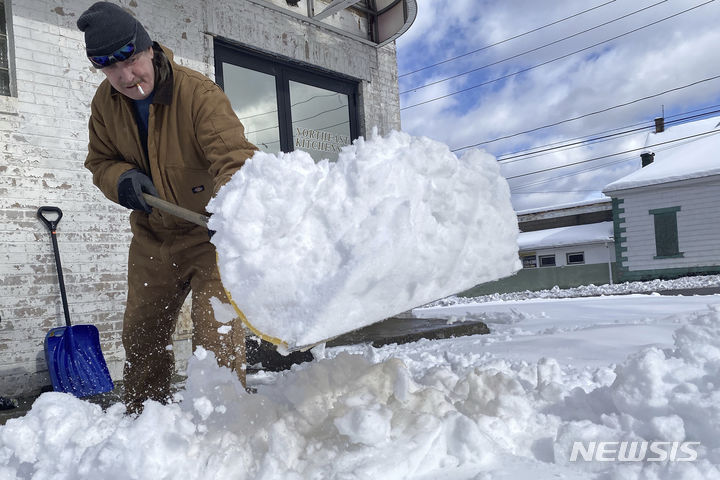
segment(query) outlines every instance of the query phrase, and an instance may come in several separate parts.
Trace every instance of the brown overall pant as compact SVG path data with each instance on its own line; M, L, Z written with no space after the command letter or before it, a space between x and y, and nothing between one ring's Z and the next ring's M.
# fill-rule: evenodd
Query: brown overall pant
M133 232L128 261L128 296L124 318L122 339L126 354L124 372L125 402L129 412L139 413L142 409L142 402L148 399L166 403L171 392L171 378L174 372L174 357L171 337L174 332L180 310L189 292L192 291L192 310L193 334L192 338L193 352L198 345L215 353L219 365L226 366L237 372L241 381L245 384L245 338L243 326L237 316L229 322L216 321L211 300L214 296L222 305L224 314L218 315L218 320L228 320L228 311L232 311L222 285L216 262L216 249L210 242L207 230L200 227L178 228L165 228L158 213L153 212L152 216L134 215L132 228ZM218 327L231 326L230 332L224 334L218 333Z

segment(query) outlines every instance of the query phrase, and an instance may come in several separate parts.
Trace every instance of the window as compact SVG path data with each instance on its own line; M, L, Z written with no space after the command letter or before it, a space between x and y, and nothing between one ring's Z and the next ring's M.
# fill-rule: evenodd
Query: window
M239 67L228 63L223 63L223 70L224 90L230 99L236 114L241 120L245 128L246 137L261 150L271 152L278 152L280 148L279 122L277 116L277 94L274 77L269 74Z
M547 267L556 266L556 261L554 253L553 255L540 255L539 257L540 267Z
M680 211L680 206L660 209L650 210L650 214L654 216L654 226L655 234L656 254L655 259L683 257L683 254L679 250L678 230L677 221L677 212Z
M282 151L289 152L298 149L306 151L317 161L323 159L336 160L342 147L351 143L359 134L359 123L356 102L358 94L358 81L313 69L313 67L269 57L216 40L215 46L216 78L227 94L235 112L244 125L247 138L261 150L273 153Z
M12 92L11 83L11 77L10 66L8 25L7 21L8 15L6 15L6 3L4 0L0 0L0 95L5 96L11 96Z
M584 258L584 252L576 252L572 253L567 253L566 256L566 260L568 265L572 265L583 264L585 263Z
M522 255L521 257L523 268L536 268L537 266L537 258L535 254L525 254L527 255Z
M308 151L317 162L323 158L337 159L337 155L342 147L351 143L351 138L348 115L349 116L348 95L293 81L289 81L289 86L292 127L293 148Z

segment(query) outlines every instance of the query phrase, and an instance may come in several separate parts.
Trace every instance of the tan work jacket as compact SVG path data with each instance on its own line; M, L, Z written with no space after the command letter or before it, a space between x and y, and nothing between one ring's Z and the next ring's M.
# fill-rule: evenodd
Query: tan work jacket
M99 85L91 106L88 155L84 165L93 173L93 182L111 201L118 202L117 182L121 174L130 169L138 168L150 176L161 198L198 213L205 213L205 207L212 196L258 149L245 139L244 128L235 114L227 97L217 84L198 72L175 63L170 49L161 47L170 61L173 73L165 83L156 86L148 124L148 156L146 157L139 134L132 100L117 92L106 79ZM171 228L176 225L187 228L188 223L153 210L153 216L162 214L164 226Z

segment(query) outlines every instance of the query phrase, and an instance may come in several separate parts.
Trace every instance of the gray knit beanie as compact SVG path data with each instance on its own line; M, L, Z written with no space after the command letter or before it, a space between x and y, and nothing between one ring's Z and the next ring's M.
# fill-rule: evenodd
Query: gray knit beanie
M140 22L120 6L107 2L97 2L90 7L80 16L77 22L77 27L85 33L86 52L88 57L93 56L110 55L134 39L135 52L143 51L151 46L152 42L147 32Z

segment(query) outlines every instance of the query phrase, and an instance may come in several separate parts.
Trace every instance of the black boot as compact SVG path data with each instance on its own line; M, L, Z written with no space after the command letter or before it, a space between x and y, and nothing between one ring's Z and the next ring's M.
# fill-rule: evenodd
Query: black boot
M0 410L7 410L15 408L19 405L18 404L16 400L0 396Z

